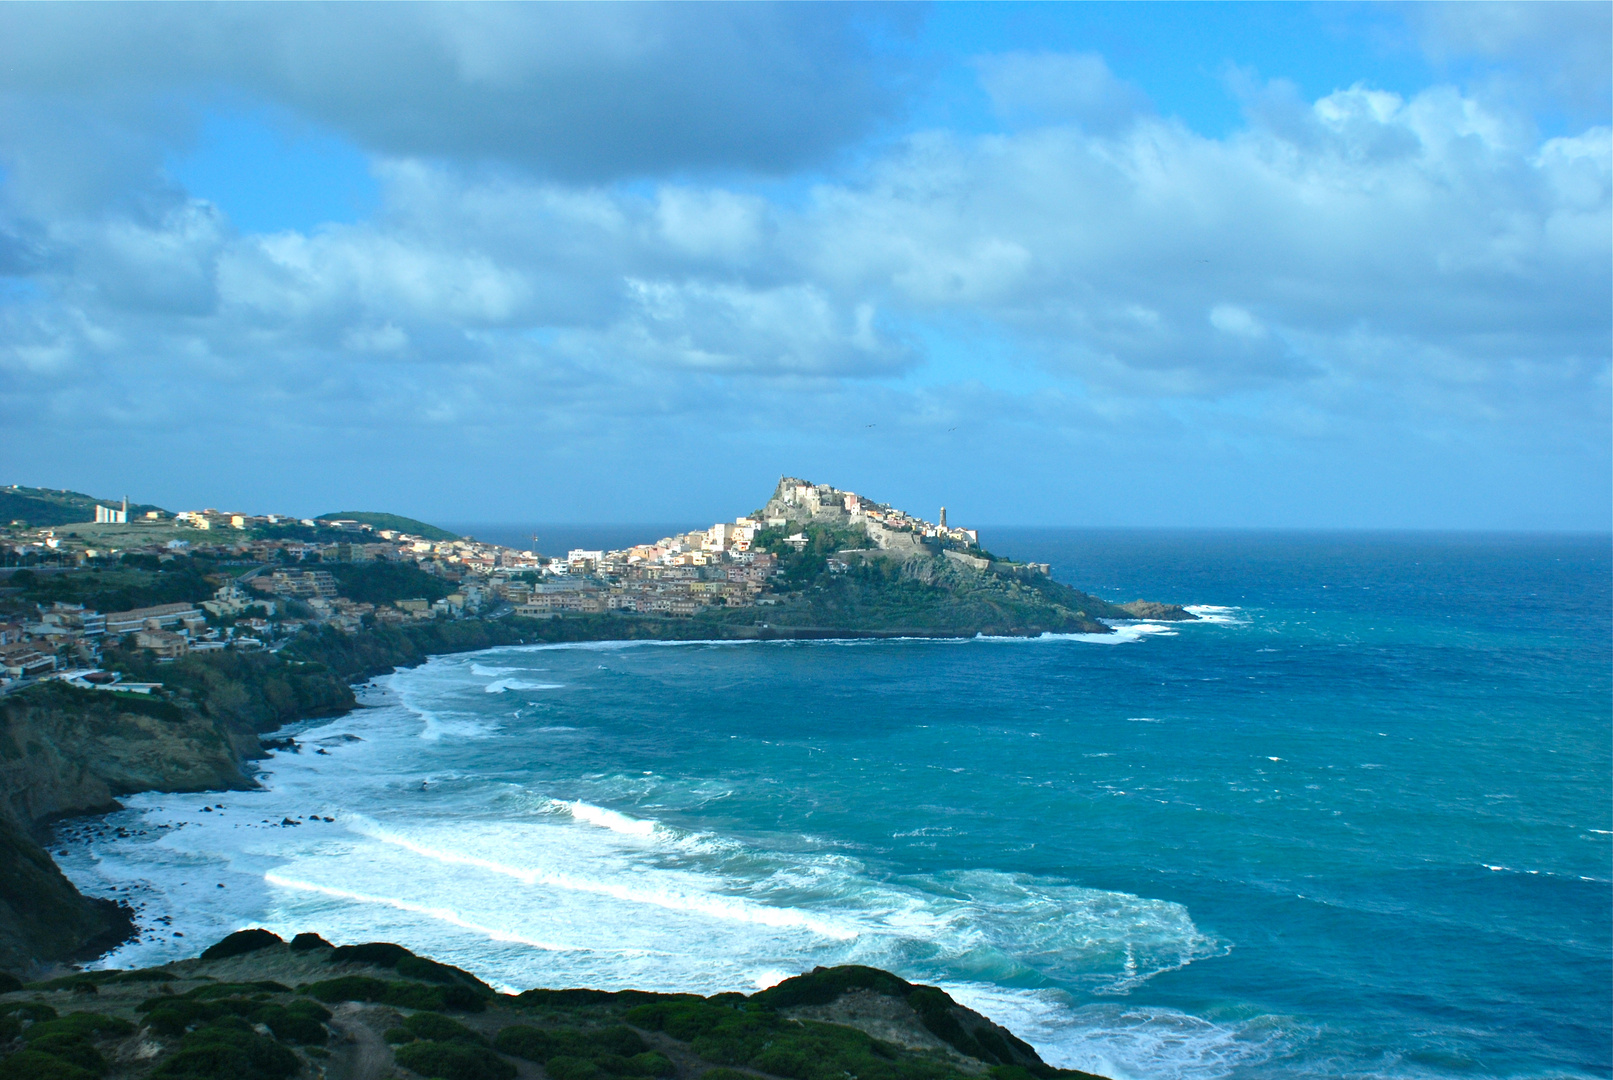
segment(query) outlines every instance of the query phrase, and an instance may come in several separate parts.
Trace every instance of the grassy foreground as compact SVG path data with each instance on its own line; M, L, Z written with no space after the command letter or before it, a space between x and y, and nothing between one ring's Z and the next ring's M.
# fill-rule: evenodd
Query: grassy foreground
M940 991L867 967L820 968L756 994L697 995L575 989L499 994L469 973L384 942L334 947L314 934L300 934L289 943L262 929L235 932L194 959L145 970L87 972L41 983L0 986L0 1080L267 1080L416 1077L450 1080L514 1080L517 1076L575 1080L1102 1080L1086 1073L1052 1068L1026 1042Z

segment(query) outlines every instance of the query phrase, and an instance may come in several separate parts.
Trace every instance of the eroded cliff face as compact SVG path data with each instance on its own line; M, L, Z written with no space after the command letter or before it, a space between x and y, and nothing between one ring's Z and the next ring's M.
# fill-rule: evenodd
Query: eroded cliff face
M0 819L0 969L29 974L56 962L93 957L123 941L133 929L130 914L112 902L84 897L61 873L47 853L14 823Z
M24 828L66 815L104 810L115 804L116 796L144 790L189 791L248 786L235 747L215 720L155 698L146 708L119 700L120 695L75 689L55 682L6 698L0 712L0 813Z

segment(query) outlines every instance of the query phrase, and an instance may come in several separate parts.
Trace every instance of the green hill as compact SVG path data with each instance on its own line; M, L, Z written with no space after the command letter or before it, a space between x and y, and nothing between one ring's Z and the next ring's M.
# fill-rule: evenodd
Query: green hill
M447 541L460 539L457 535L432 525L417 520L394 514L370 512L343 511L318 515L322 520L351 520L370 525L377 530L387 529L418 536L428 540Z
M45 527L95 521L95 505L121 506L121 499L99 499L80 492L57 489L32 488L13 485L0 488L0 525L22 520L32 527ZM149 511L163 509L154 505L130 503L129 510L132 519Z

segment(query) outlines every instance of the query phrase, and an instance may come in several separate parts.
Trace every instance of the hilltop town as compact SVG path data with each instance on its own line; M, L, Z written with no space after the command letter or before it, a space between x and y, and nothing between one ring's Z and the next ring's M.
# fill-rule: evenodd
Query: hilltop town
M379 514L311 518L205 510L130 509L127 502L93 504L94 520L38 526L14 518L0 542L7 594L0 601L0 662L8 679L65 678L81 686L150 692L98 670L107 641L165 660L212 651L278 649L305 631L329 629L346 633L446 619L543 619L612 614L662 619L702 618L724 626L762 625L830 630L886 629L968 631L967 622L856 625L873 617L867 609L848 619L815 610L829 593L846 591L836 579L863 580L876 563L880 582L893 578L942 590L934 599L956 598L959 586L1014 583L1051 590L1050 566L1005 562L981 549L978 531L949 525L943 507L936 523L849 491L786 476L762 508L727 522L619 550L574 550L552 555L459 537L420 522ZM1131 612L1078 593L1071 609L1095 633L1108 629L1092 620L1162 612ZM975 628L1020 631L1074 628L1032 619ZM61 492L57 514L90 510L88 498ZM13 506L39 490L12 487ZM108 600L163 600L113 608Z

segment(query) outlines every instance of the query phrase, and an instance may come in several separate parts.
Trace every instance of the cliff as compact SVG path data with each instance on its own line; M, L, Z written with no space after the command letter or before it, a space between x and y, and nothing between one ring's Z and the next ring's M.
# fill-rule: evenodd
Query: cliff
M242 762L263 753L257 735L301 718L345 711L355 703L349 686L326 668L262 654L211 654L157 667L140 657L109 654L109 662L140 678L160 678L171 692L166 697L81 690L56 681L37 685L0 698L0 969L19 970L92 957L115 945L128 931L128 917L112 904L85 898L64 878L39 843L56 818L116 809L116 797L145 790L198 791L250 787Z
M141 971L90 972L0 993L0 1071L9 1076L68 1078L88 1077L289 1080L294 1076L367 1077L432 1076L461 1080L511 1080L518 1076L573 1080L1099 1080L1089 1074L1050 1067L1028 1043L933 987L912 984L886 972L864 967L820 968L750 996L558 989L500 995L468 973L384 942L336 947L309 933L286 942L262 929L234 933L195 958Z

